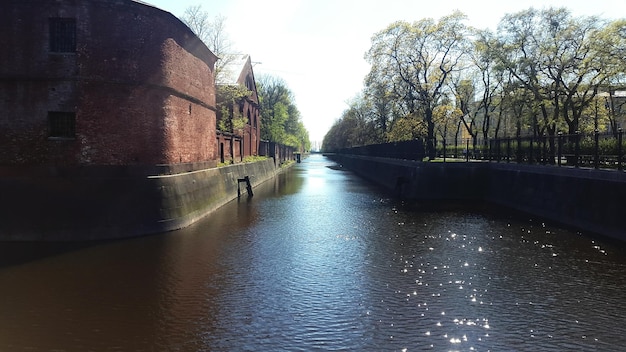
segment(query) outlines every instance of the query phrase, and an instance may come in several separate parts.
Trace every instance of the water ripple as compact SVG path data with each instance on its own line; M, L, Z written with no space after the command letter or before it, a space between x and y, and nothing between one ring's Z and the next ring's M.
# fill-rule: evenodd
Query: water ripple
M344 170L326 167L332 163L318 156L281 175L280 179L256 190L253 200L231 203L198 224L182 231L83 249L25 265L0 269L0 350L21 350L254 351L262 350L483 351L508 351L619 350L626 342L626 283L623 279L626 259L621 246L579 235L530 219L507 219L484 212L457 211L439 212L419 211L393 201Z

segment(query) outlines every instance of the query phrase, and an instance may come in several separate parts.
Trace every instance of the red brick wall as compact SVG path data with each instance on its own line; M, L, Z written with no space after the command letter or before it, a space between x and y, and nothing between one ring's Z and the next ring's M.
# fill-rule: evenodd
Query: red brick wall
M243 105L243 109L242 114L247 118L249 117L248 123L245 127L243 131L242 137L244 141L244 147L243 154L244 156L259 155L258 150L260 131L260 121L258 107L255 103L251 103L250 101L246 100ZM257 123L255 128L254 121L256 115Z
M219 159L219 143L225 143L225 146L228 146L230 142L226 143L225 140L230 141L231 137L235 139L236 146L234 147L235 153L234 157L236 162L243 158L240 153L243 153L243 157L259 155L260 118L259 116L258 105L254 104L247 100L244 100L241 106L237 104L236 108L239 109L238 113L248 118L248 111L250 114L250 120L243 130L233 132L235 133L228 132L222 135L218 135L218 141L216 147L217 158ZM239 140L243 140L243 150L240 150L239 145ZM257 119L256 127L254 127L254 119L255 115ZM229 160L231 159L225 156L225 160Z
M215 160L218 156L215 143L215 93L213 69L216 58L181 22L169 13L128 0L69 0L52 2L47 0L9 0L0 13L0 37L8 42L0 52L0 164L90 164L113 165L136 164L161 164ZM49 53L48 21L49 17L74 17L77 22L77 53ZM48 140L47 111L70 111L76 113L76 140Z
M243 149L239 151L242 148L237 149L244 157L248 156L259 155L260 129L260 117L258 99L257 95L253 70L250 57L246 55L247 61L243 66L242 70L236 83L247 88L252 91L251 95L237 104L236 108L241 116L247 118L247 124L242 131L235 131L237 138L243 140ZM236 154L235 158L240 157L240 154Z

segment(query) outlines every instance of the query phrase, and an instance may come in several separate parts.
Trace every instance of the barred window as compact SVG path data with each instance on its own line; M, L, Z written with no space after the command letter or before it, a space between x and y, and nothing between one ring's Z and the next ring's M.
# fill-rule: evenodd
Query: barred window
M50 51L59 53L66 52L76 52L76 20L73 18L49 18L49 25Z
M70 139L75 139L75 128L76 122L75 113L71 112L48 112L48 126L49 138Z

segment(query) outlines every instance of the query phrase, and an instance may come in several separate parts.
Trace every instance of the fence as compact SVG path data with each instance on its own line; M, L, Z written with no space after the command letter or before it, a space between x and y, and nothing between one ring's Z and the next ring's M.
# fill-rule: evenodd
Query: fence
M484 160L502 162L511 162L531 164L541 164L563 166L602 168L624 170L624 153L626 149L623 138L623 132L621 129L615 133L571 134L560 134L553 136L521 137L490 139L485 142L478 140L474 144L470 138L452 145L444 140L437 141L437 156L445 161L449 159Z
M264 156L273 157L277 165L279 165L287 161L295 160L295 154L297 151L297 149L293 147L284 145L274 142L264 141L260 141L259 146L259 155Z
M396 142L361 146L357 147L345 148L336 151L336 153L343 154L390 158L412 160L417 160L421 161L425 156L424 143L420 140L412 140L410 141Z
M621 129L614 133L570 134L559 134L552 136L530 136L482 140L464 139L459 139L454 142L439 140L435 143L437 158L447 161L473 160L522 163L577 167L585 167L624 170L626 146L624 139L624 133ZM423 141L419 140L370 145L341 149L333 152L343 154L390 158L421 161L426 155Z

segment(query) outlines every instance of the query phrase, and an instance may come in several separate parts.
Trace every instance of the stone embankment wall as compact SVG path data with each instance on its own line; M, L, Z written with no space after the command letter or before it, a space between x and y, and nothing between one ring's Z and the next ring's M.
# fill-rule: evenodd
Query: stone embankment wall
M330 155L331 158L356 174L377 184L403 198L423 202L483 201L495 205L530 214L587 232L606 236L626 241L626 224L622 218L626 212L626 173L609 170L600 170L561 168L547 166L488 163L427 163L379 158L338 155Z
M280 170L271 158L260 162L232 165L227 167L199 169L186 172L166 166L145 168L135 167L84 167L68 169L49 169L28 170L0 168L0 193L2 197L0 204L0 240L23 241L58 241L99 240L130 237L173 230L188 226L236 197L239 186L243 197L247 196L245 183L238 185L238 179L248 176L253 187L276 176Z

